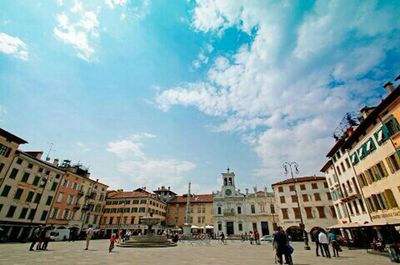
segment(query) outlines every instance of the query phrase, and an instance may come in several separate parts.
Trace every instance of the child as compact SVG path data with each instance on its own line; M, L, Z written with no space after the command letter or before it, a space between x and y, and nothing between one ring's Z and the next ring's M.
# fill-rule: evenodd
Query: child
M112 234L111 239L110 237L110 241L109 252L111 252L114 247L114 245L117 240L115 234Z

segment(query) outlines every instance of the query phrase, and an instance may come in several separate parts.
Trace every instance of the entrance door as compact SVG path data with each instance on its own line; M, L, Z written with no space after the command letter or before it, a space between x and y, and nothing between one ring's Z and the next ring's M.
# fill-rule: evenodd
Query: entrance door
M231 235L234 234L234 222L226 222L226 229L227 229L226 231L227 235Z
M268 222L261 222L261 229L262 235L269 235L270 233L269 234L269 229Z

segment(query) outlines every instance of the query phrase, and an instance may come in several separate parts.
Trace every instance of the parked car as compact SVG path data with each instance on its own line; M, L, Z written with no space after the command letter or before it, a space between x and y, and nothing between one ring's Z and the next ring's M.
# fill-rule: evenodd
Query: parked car
M271 235L265 235L261 237L260 240L261 241L265 241L272 242L273 240L273 236Z

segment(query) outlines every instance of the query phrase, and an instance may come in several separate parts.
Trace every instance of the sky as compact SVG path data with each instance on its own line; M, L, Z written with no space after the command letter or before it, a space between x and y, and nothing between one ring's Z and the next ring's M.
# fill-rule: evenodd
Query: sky
M52 0L40 1L7 0L0 3L0 127L28 141L21 150L44 150L44 156L68 160L89 167L92 177L116 189L132 190L142 186L152 190L163 185L180 194L187 192L187 183L191 181L193 193L209 193L221 189L221 175L228 167L235 172L237 188L261 189L286 178L282 165L285 161L297 161L301 175L322 175L319 171L326 161L326 154L334 142L332 135L345 113L378 104L385 95L383 84L394 79L400 72L398 66L400 54L400 5L395 1L324 1L242 1L206 0L188 1L150 0Z

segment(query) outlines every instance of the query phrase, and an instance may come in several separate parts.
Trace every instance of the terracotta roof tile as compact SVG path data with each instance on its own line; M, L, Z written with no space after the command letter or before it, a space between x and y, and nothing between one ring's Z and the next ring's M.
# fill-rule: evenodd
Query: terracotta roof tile
M320 180L326 180L326 178L322 176L303 176L305 177L300 177L292 179L292 178L287 179L273 184L271 185L273 186L285 184L297 183L304 182L308 182Z
M193 196L195 197L191 197L190 200L191 203L212 203L213 201L213 195L211 194L197 194ZM186 203L187 201L187 196L185 195L181 196L177 196L173 199L168 202L170 204L182 203Z

